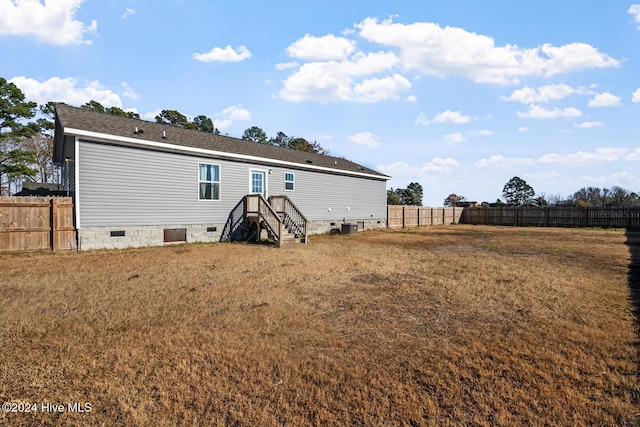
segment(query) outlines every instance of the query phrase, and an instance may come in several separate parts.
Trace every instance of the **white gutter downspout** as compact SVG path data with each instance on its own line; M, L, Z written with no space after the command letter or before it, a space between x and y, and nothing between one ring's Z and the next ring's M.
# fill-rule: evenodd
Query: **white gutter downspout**
M76 135L74 143L74 177L75 205L76 225L76 229L81 229L80 208L80 196L79 198L80 193L79 166L79 139Z

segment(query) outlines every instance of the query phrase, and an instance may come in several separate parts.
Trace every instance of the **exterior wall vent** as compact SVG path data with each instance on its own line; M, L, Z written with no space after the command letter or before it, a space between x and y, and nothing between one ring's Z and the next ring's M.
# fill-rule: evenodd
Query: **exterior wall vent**
M173 242L187 242L186 235L186 228L179 228L177 229L164 229L164 243Z

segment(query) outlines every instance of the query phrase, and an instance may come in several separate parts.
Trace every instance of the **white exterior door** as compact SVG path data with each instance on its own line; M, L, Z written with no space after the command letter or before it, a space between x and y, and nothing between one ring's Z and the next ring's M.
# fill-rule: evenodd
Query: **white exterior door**
M251 176L250 189L250 194L261 194L265 198L267 198L267 184L266 180L267 174L263 171L251 171L250 178Z

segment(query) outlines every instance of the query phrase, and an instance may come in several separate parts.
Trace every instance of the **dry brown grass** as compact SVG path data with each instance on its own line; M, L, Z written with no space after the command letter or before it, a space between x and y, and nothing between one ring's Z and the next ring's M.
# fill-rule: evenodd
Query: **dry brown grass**
M637 328L637 293L632 294L635 278L629 266L636 237L617 231L448 226L418 229L368 232L352 236L316 236L308 246L294 245L279 249L241 244L187 245L133 250L0 256L0 402L91 402L91 413L0 413L0 425L524 425L636 425L640 422L639 339Z

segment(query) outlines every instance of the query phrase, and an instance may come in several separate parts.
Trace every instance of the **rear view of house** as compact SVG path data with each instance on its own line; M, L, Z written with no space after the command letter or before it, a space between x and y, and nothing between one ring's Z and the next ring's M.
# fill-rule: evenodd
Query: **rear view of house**
M279 245L287 235L306 242L307 235L328 232L345 222L354 223L365 229L386 226L386 182L389 177L345 159L266 145L239 139L106 114L60 104L56 108L54 162L62 167L63 188L73 197L79 249L117 248L161 245L173 241L206 242L253 237L263 228Z

